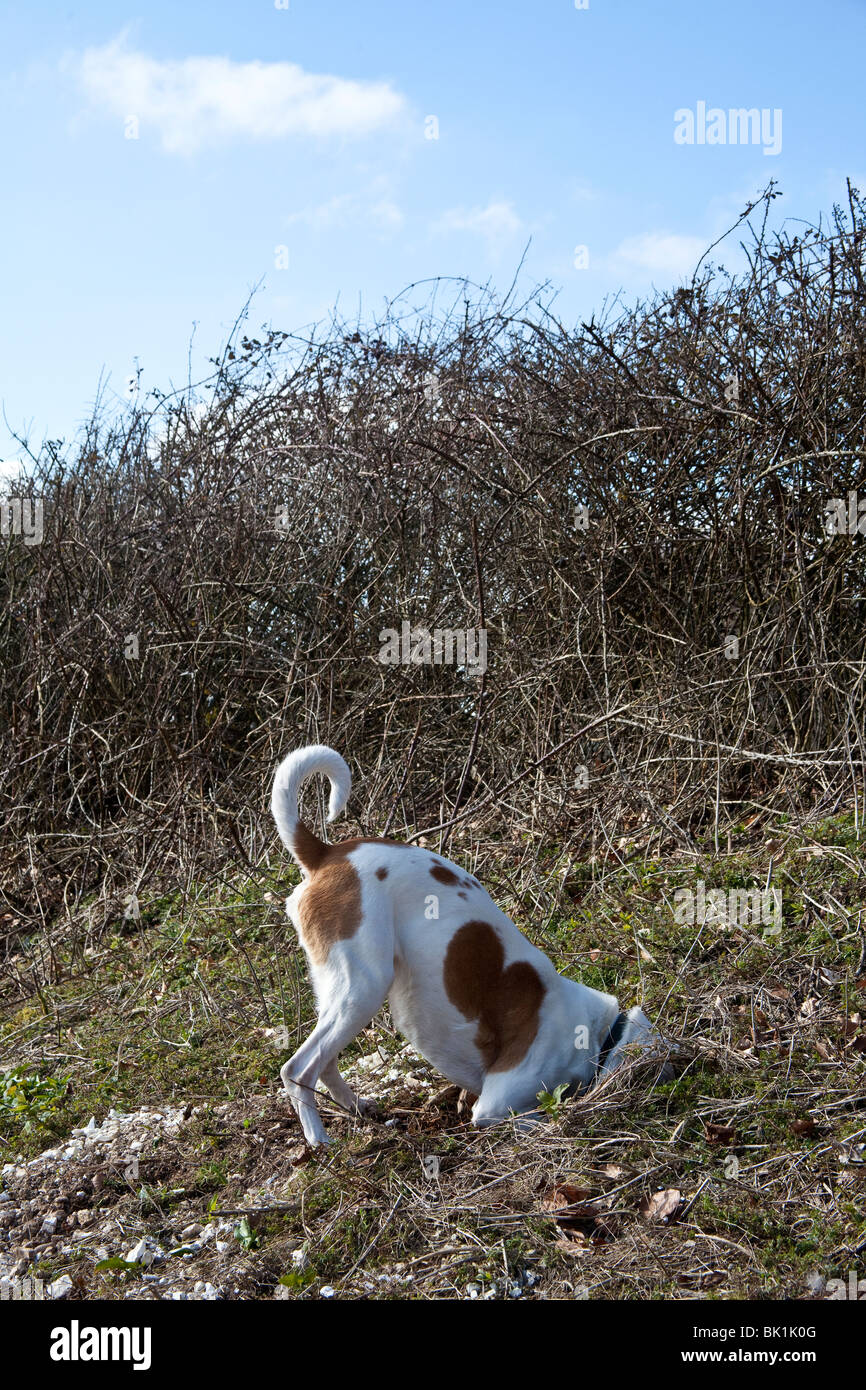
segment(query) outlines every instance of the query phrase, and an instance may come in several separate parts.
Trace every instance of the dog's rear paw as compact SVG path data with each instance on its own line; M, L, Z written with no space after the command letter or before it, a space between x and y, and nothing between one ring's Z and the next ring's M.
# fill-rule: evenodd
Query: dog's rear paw
M356 1103L357 1112L360 1116L368 1118L380 1118L382 1113L381 1106L377 1100L358 1097Z
M314 1149L319 1146L327 1146L332 1142L320 1120L318 1114L312 1115L308 1113L301 1113L300 1120L305 1142L310 1149Z
M306 1143L309 1149L314 1150L317 1148L325 1148L331 1145L333 1142L327 1132L322 1129L321 1133L305 1135Z

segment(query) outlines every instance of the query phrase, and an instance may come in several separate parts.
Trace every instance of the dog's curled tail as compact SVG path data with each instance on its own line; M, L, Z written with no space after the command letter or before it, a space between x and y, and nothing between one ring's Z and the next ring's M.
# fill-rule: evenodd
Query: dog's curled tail
M351 788L351 772L345 761L334 749L321 745L313 745L294 751L279 764L274 779L271 802L272 813L283 843L302 867L311 873L317 868L327 852L328 847L300 820L298 805L301 784L316 773L324 773L330 780L330 796L327 820L331 822L338 816L346 804Z

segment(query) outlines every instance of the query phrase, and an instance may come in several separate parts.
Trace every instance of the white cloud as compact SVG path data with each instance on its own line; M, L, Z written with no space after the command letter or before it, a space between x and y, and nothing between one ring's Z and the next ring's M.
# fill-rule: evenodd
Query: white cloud
M694 268L707 246L707 241L702 237L654 232L625 238L610 256L610 267L622 273L634 272L676 279L692 275Z
M445 212L434 225L434 232L466 232L483 237L490 246L500 245L511 239L524 230L524 225L510 200L491 201L486 207L456 207Z
M150 126L158 130L164 149L172 153L191 154L200 148L234 138L270 140L293 136L361 136L393 126L406 108L405 98L387 82L352 80L324 74L308 73L292 62L235 62L225 57L197 57L161 61L126 47L123 35L105 46L91 48L69 61L90 103L123 121L136 116L142 136Z
M370 205L368 212L371 220L381 230L396 230L403 224L403 214L399 207L392 201L388 199L382 199Z
M289 214L285 221L290 225L303 224L320 231L350 225L366 225L382 233L397 231L403 225L404 217L402 210L387 194L379 184L369 190L338 195L322 203Z

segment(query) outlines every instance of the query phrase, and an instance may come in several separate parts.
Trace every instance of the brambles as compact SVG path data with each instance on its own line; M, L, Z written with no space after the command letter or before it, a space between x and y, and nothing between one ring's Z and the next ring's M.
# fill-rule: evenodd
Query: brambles
M336 321L311 344L272 331L228 345L210 383L111 423L95 417L74 456L48 448L33 468L32 489L44 499L44 542L26 547L13 535L2 546L1 786L11 831L2 871L9 933L40 925L65 894L67 908L98 889L108 914L134 918L133 888L262 859L258 812L271 767L288 747L321 739L344 750L364 776L354 799L366 826L399 835L473 816L490 824L508 804L512 835L563 839L589 855L689 847L708 830L717 840L761 805L832 810L862 782L864 567L861 535L826 532L826 506L866 485L862 423L866 409L864 212L853 192L849 209L803 235L755 233L749 273L736 280L706 263L694 283L570 330L556 322L544 291L522 305L455 285L453 307L439 314L444 285L422 311L396 300L386 321L357 332ZM380 664L381 631L421 628L487 631L487 668L481 679L458 664Z

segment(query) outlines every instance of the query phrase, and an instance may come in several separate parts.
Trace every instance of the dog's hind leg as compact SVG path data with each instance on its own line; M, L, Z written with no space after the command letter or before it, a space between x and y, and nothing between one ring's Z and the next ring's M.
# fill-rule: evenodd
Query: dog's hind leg
M354 1114L366 1115L373 1114L379 1109L376 1102L359 1097L350 1087L338 1069L336 1057L320 1072L320 1078L334 1100L338 1104Z
M315 1095L316 1084L321 1077L330 1088L335 1074L352 1099L352 1109L356 1099L336 1069L336 1061L340 1053L372 1019L384 1002L393 980L393 953L374 963L362 956L353 943L343 942L333 948L326 967L315 969L314 981L320 1004L319 1021L310 1036L281 1070L281 1078L299 1118L308 1143L315 1145L329 1142L318 1111ZM334 1096L341 1103L345 1103L341 1094Z

